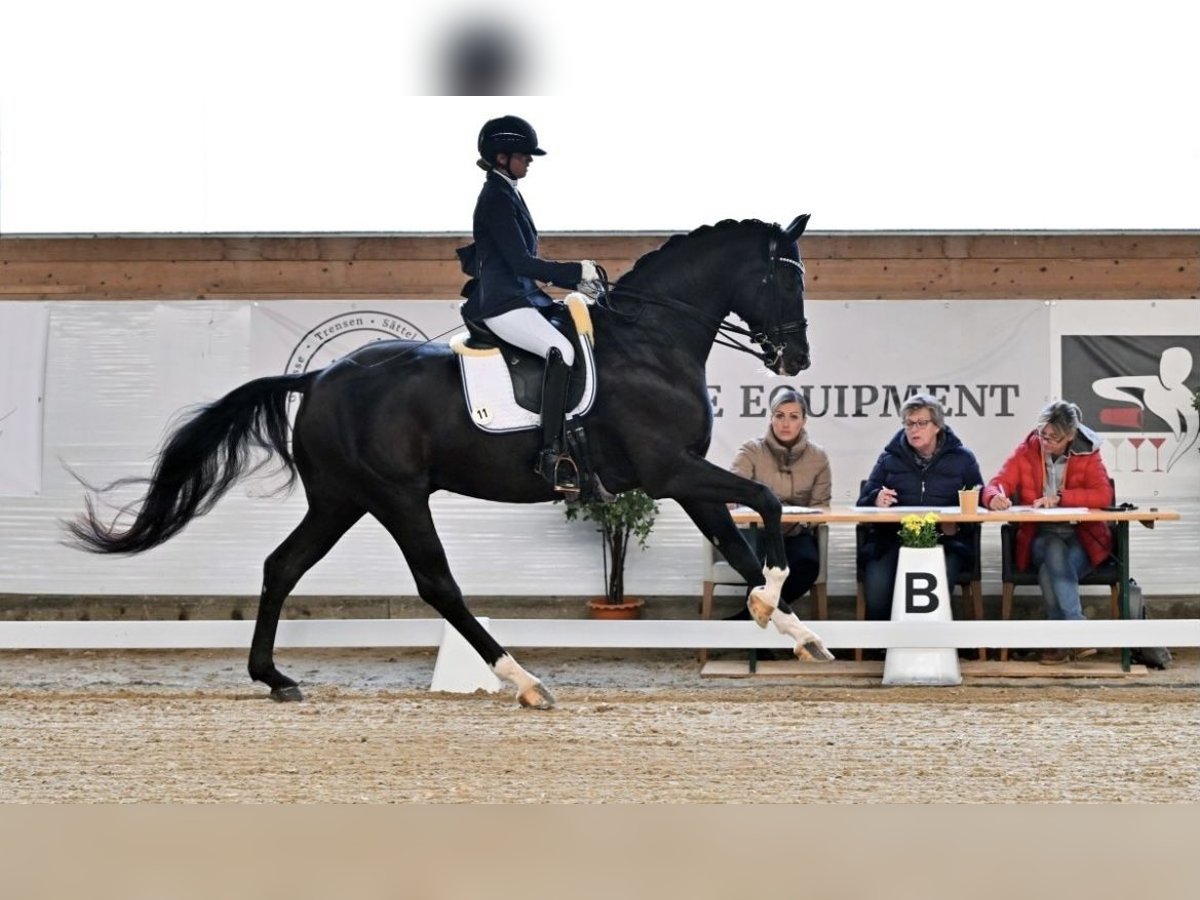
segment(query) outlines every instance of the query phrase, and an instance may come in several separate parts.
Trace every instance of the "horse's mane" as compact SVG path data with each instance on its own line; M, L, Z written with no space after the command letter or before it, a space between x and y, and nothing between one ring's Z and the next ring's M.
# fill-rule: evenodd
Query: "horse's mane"
M627 279L631 278L652 265L657 261L676 252L685 244L713 233L726 232L748 226L766 229L779 227L756 219L739 220L727 219L712 225L703 225L686 234L674 234L661 246L641 256L630 270L620 277L617 282L618 287Z

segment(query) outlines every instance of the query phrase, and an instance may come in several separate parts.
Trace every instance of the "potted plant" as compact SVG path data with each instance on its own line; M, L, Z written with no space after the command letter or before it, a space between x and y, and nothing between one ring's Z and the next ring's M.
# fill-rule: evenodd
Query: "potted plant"
M643 601L636 598L626 599L624 589L624 571L631 540L635 539L639 549L645 550L659 508L658 504L639 488L618 494L612 502L589 501L568 505L564 511L568 520L583 520L595 522L601 535L605 577L606 596L588 601L593 618L636 618Z
M906 515L901 520L899 539L902 547L923 549L936 547L938 543L938 515L932 511L923 515L915 514Z

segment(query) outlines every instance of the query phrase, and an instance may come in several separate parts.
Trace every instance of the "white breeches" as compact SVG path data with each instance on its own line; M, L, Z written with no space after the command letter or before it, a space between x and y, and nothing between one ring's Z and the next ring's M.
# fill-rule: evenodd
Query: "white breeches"
M497 316L484 319L484 322L499 338L546 359L551 348L558 348L565 363L569 366L574 364L574 350L567 338L552 325L536 308L524 307Z

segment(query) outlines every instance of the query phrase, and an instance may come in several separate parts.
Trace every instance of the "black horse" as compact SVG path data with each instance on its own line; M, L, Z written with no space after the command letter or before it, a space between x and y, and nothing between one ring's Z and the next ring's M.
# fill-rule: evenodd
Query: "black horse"
M256 379L192 414L166 441L129 527L100 522L91 494L84 514L68 525L75 544L92 552L130 554L146 551L174 536L192 519L209 511L235 481L264 462L260 449L281 459L292 481L298 473L307 493L308 511L298 526L265 560L261 595L248 663L250 677L267 685L277 700L301 700L301 691L274 663L274 642L283 602L302 576L365 514L372 514L394 537L411 568L419 594L461 633L500 678L515 685L521 705L552 708L553 696L500 646L469 612L449 567L429 509L429 496L436 490L513 503L549 502L557 496L532 467L541 433L486 434L473 424L462 397L458 364L446 344L378 341L318 371ZM705 361L718 334L746 336L762 349L745 347L779 374L794 374L810 365L803 305L804 271L796 243L809 220L806 214L786 228L757 221L726 221L675 237L637 261L594 310L595 358L601 389L585 424L599 485L612 494L639 487L655 498L674 498L751 586L750 610L761 628L770 621L794 638L799 658L833 658L778 596L787 572L780 527L781 505L769 489L705 461L714 418L705 378ZM747 505L762 516L767 544L763 568L731 519L726 503ZM289 449L287 399L290 393L302 394ZM749 329L722 320L732 311Z

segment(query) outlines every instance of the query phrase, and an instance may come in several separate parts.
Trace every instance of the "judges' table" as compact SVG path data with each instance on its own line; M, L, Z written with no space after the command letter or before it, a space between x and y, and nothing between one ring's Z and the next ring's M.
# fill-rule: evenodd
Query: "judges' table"
M783 523L827 524L898 523L908 515L936 513L941 523L967 523L1068 522L1098 521L1116 524L1115 553L1118 565L1121 618L1129 618L1129 526L1132 521L1152 529L1159 521L1177 521L1181 517L1177 511L1162 507L1135 508L1107 510L1076 507L1037 508L1017 505L1003 511L981 510L965 514L960 507L864 507L820 509L801 507L784 507ZM762 523L758 514L744 506L732 509L732 517L736 523L754 528ZM1130 649L1122 650L1122 666L1128 670L1130 662Z

